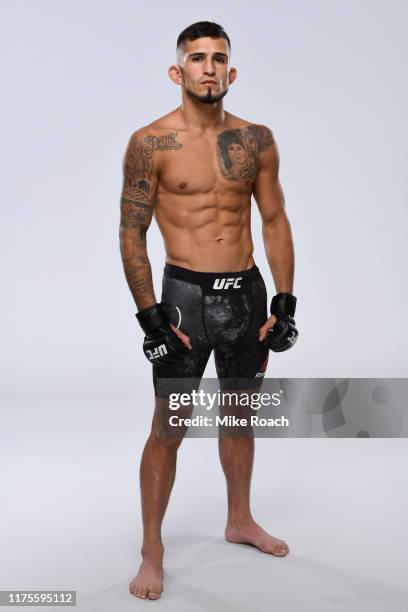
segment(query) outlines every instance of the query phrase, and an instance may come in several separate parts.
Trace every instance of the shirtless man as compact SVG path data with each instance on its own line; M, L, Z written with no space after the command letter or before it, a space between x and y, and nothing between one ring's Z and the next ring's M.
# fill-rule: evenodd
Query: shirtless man
M272 133L268 127L247 121L224 111L222 99L237 76L237 70L229 66L230 41L222 27L209 21L188 26L180 35L177 44L177 63L169 68L169 78L181 88L182 106L132 134L124 159L124 179L121 203L120 244L125 275L138 309L137 317L145 334L144 353L152 363L156 400L151 432L142 455L140 474L144 534L141 567L129 586L131 594L144 599L159 599L163 586L161 526L175 477L177 450L181 439L160 436L158 432L158 414L163 405L163 395L158 391L157 382L163 377L201 377L213 349L219 378L260 378L265 372L269 350L282 351L292 346L297 338L294 317L296 300L293 294L294 257L291 233L278 176L278 152ZM227 484L228 514L225 536L228 542L252 544L263 552L279 556L286 556L290 550L284 541L267 533L253 518L250 509L250 485L254 448L251 437L219 437L220 457ZM263 224L263 240L277 293L271 303L271 315L268 319L265 284L254 262L250 223L251 195L256 199ZM163 237L166 255L161 302L156 303L146 243L146 234L154 214Z

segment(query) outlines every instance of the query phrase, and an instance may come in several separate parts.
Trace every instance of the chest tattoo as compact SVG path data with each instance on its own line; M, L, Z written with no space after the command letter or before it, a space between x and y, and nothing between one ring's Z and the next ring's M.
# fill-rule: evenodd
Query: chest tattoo
M248 185L252 183L256 177L258 166L258 154L275 144L271 130L265 126L253 124L241 129L229 129L220 133L217 138L217 156L220 169L222 173L227 179L240 181Z
M150 178L153 153L157 150L163 151L178 150L182 147L181 143L177 142L177 132L169 132L168 134L157 136L147 136L140 140L137 140L128 151L125 166L124 199L130 202L137 202L141 205L146 204L151 205L151 182Z
M159 136L148 136L144 138L144 151L145 155L149 156L156 150L164 151L171 150L177 150L181 148L182 144L177 142L176 138L177 136L177 132L169 132L168 134Z

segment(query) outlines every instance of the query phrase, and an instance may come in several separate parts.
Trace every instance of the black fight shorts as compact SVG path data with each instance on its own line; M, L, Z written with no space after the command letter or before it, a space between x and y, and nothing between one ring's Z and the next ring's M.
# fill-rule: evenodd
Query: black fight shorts
M264 343L259 341L259 329L267 319L267 296L265 284L257 266L240 272L218 273L197 272L166 263L164 270L161 301L173 325L189 336L192 348L186 356L176 364L153 366L153 379L156 397L168 397L170 391L166 384L162 384L164 379L186 379L195 380L197 386L203 374L212 350L214 350L215 363L218 378L229 381L227 386L234 386L230 381L235 381L238 388L240 380L253 380L253 386L260 385L267 366L269 350Z

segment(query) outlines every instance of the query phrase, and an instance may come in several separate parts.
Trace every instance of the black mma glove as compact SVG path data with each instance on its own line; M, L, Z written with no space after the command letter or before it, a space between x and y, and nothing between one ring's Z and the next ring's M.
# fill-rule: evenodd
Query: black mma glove
M287 293L279 293L272 298L270 310L271 314L276 316L277 320L272 330L269 331L265 339L265 343L272 351L277 352L286 351L294 345L298 337L298 332L295 326L294 316L295 312L297 299L294 295Z
M143 346L143 350L148 360L154 365L176 364L189 350L172 330L170 326L170 320L166 312L160 302L156 304L148 308L138 312L136 316L145 334Z

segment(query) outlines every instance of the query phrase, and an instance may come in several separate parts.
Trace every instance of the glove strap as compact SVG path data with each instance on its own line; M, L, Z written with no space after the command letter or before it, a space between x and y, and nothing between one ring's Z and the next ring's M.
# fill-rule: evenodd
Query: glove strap
M135 315L146 336L150 335L152 333L157 329L163 325L169 324L170 320L162 305L159 303L157 303L152 306L139 312Z
M270 310L271 314L276 316L283 315L294 317L296 306L297 299L294 295L287 293L279 293L273 297L271 304Z

